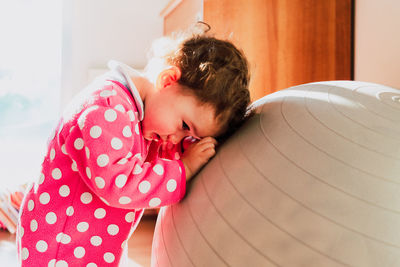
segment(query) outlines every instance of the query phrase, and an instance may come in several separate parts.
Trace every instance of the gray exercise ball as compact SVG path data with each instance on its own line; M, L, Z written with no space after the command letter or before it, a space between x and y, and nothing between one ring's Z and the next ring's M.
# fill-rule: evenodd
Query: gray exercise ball
M168 267L211 266L301 266L310 267L349 266L376 267L400 266L400 90L376 84L347 81L333 81L307 84L286 89L267 96L254 103L256 114L219 149L216 155L195 178L188 191L186 197L181 203L161 209L155 230L152 253L152 266Z

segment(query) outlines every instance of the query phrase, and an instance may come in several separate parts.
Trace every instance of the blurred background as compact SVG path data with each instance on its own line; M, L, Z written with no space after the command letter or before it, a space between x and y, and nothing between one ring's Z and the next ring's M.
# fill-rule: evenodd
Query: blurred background
M114 59L127 63L140 70L145 66L147 49L155 38L161 37L163 33L163 19L159 14L169 0L154 0L150 1L124 0L111 1L105 0L64 1L60 0L0 0L0 181L3 188L12 187L37 177L45 147L46 141L62 110L72 97L88 83L95 75L105 71L107 60Z

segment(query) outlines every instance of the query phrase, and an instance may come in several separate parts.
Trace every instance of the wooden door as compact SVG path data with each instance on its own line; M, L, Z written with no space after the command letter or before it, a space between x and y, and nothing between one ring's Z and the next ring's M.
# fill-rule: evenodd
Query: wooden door
M269 93L292 86L315 81L352 79L352 0L233 0L204 0L204 21L210 24L217 37L230 39L243 49L249 60L252 74L251 89L253 99L257 99Z
M310 82L329 80L352 80L353 59L352 36L352 24L353 0L202 0L181 0L177 6L164 17L165 34L181 29L195 22L197 12L202 12L203 20L211 25L213 34L217 37L230 40L243 50L250 62L251 80L250 88L253 101L267 94L292 86Z

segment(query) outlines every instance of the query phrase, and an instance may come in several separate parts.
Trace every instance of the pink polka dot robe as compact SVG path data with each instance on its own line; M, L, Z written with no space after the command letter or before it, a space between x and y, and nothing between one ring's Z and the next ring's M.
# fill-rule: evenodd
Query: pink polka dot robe
M130 236L137 225L143 213L143 209L175 204L185 195L185 176L183 164L178 158L177 146L168 151L161 151L165 155L173 155L174 160L160 158L158 153L150 153L149 148L150 144L142 137L140 120L143 116L143 105L137 91L128 76L135 73L125 65L114 62L110 73L85 89L63 116L54 133L54 137L49 139L48 150L42 165L42 171L38 180L26 194L20 214L20 223L17 233L18 254L22 266L85 266L90 267L99 266L119 266L120 258ZM157 155L150 161L146 160L149 153Z

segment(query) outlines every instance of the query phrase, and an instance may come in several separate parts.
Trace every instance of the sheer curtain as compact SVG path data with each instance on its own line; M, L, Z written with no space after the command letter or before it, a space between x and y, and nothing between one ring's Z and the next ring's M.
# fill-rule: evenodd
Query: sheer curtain
M62 16L62 0L0 0L0 190L5 187L36 179L39 174L40 166L47 138L59 114L60 98Z

